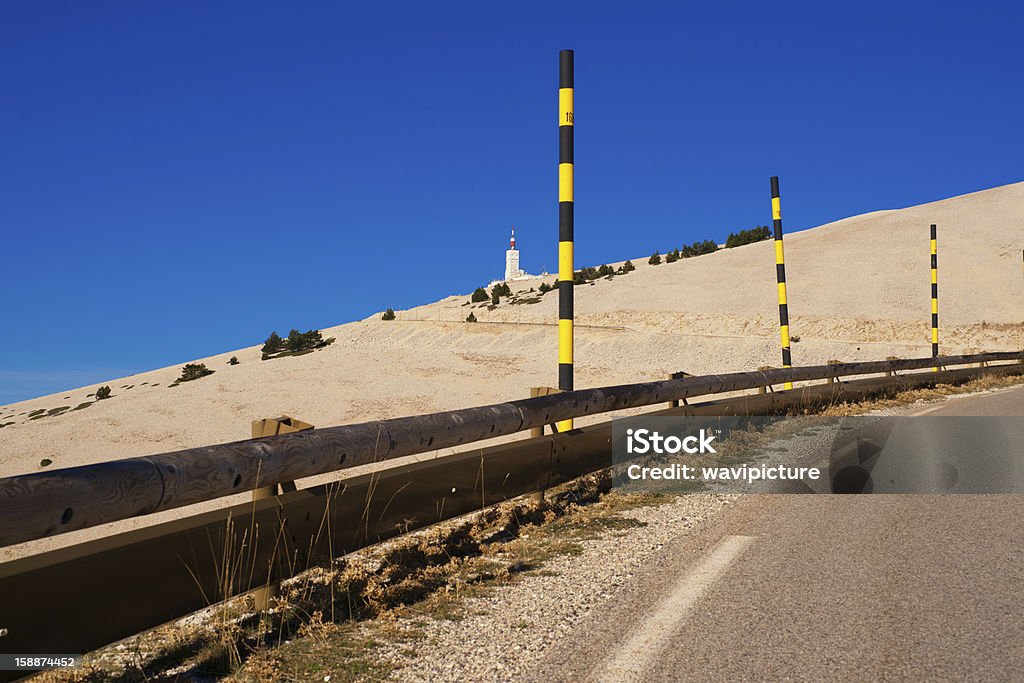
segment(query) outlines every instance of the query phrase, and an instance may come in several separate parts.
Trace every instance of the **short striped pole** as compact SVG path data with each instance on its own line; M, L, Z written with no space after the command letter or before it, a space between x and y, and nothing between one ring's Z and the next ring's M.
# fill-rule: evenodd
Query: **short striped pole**
M574 308L573 304L574 258L574 51L562 50L560 54L559 101L559 256L559 315L558 388L563 391L573 391L573 328ZM556 426L559 432L569 431L574 427L571 419L558 422Z
M938 332L938 296L937 273L937 228L935 224L930 225L930 256L931 278L931 327L932 357L938 357L939 353ZM933 372L938 372L939 367L933 367Z
M780 324L780 334L782 350L782 361L784 369L792 366L790 342L788 309L783 244L782 222L779 183L778 177L774 176L770 178L771 187L775 253ZM784 389L789 390L793 388L792 382L784 383Z

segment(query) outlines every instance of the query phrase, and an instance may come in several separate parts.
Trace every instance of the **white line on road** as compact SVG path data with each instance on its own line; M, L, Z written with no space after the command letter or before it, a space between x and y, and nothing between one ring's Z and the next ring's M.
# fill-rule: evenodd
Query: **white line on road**
M754 539L746 536L727 536L697 565L685 574L669 595L644 619L636 632L615 654L594 672L593 679L602 683L639 681L651 660L659 654L678 627L688 616L692 608L700 597L724 572Z

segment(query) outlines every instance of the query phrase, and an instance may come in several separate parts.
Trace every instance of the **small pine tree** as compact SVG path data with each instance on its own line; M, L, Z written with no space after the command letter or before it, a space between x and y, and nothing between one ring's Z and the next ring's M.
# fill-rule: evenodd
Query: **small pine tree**
M275 331L270 334L261 350L265 354L277 353L283 349L284 343L280 336Z
M629 259L621 267L622 273L627 273L635 270L635 267Z
M228 364L233 366L239 364L239 361L236 356L233 356L229 359Z
M658 251L655 251L651 256L648 261L649 265L659 265L662 261L661 257Z
M303 349L311 349L315 348L323 342L321 331L313 329L303 333Z
M474 291L471 297L471 302L473 303L486 302L488 299L488 295L485 289L481 287L477 287Z
M705 240L694 245L696 246L699 255L712 253L718 250L718 244L713 240Z
M389 307L383 314L381 320L388 321L395 320L396 318L395 312Z
M492 305L498 305L500 302L500 296L498 291L496 287L492 289L491 298Z
M603 264L598 268L597 273L598 277L605 277L614 274L614 269L607 265L608 264Z
M287 349L292 352L302 351L304 347L304 336L296 329L292 329L289 334L285 342Z
M676 262L679 258L678 251L674 251L670 252L667 252L665 256L665 263L671 263Z
M95 395L96 400L101 400L109 398L111 394L111 388L105 385L98 388Z
M539 287L539 291L541 294L545 294L553 289L553 287L552 287L546 283L541 283Z
M726 248L731 248L764 240L771 237L771 230L766 226L757 226L756 228L741 230L736 233L730 232L725 243Z
M471 313L466 317L466 322L473 323L477 322L477 319L473 312L469 312Z
M214 370L209 370L205 364L200 363L196 364L187 364L183 366L181 375L177 381L180 382L185 382L190 381L213 374Z

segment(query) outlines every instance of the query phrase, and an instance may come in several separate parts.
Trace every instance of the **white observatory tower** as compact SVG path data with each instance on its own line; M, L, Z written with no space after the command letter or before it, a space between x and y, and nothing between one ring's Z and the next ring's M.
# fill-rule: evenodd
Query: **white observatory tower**
M516 247L515 234L513 225L512 229L509 249L506 252L505 282L510 281L521 277L526 274L519 268L519 252Z

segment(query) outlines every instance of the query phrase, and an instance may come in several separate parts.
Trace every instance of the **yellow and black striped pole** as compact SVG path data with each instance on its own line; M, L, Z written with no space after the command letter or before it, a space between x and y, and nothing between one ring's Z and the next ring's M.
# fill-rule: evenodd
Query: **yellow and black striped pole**
M932 357L938 357L939 353L938 332L938 296L937 273L937 228L935 224L930 225L930 257L931 279L931 327ZM938 372L939 367L933 367L933 372Z
M558 257L559 265L559 315L558 388L563 391L573 391L573 327L574 309L573 305L574 259L574 51L562 50L559 56L560 67L559 86L559 253ZM569 431L574 427L571 419L558 422L556 427L559 432Z
M790 343L788 308L784 257L782 223L779 183L777 175L770 178L771 190L776 269L780 324L780 332L783 368L788 368L792 366ZM793 388L792 382L784 383L784 389L788 390Z

